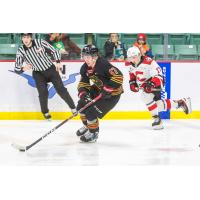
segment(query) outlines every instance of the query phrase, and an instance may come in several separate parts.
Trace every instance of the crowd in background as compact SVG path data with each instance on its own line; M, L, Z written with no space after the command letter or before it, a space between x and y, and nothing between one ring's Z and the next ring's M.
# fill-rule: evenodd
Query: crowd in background
M110 61L114 60L121 61L126 60L127 55L125 54L130 46L137 46L140 50L142 55L146 55L150 57L154 57L147 43L147 36L144 34L139 34L131 40L129 46L123 42L123 39L121 38L121 34L115 33L104 34L104 39L101 38L101 42L98 42L95 34L90 33L80 34L58 33L33 33L33 38L38 39L43 39L50 43L54 48L58 50L61 55L62 60L81 60L81 50L84 45L91 44L95 45L99 50L99 55L105 58ZM20 34L14 33L7 34L0 34L0 44L2 45L3 51L0 56L0 59L11 59L15 57L16 52L18 48L22 43ZM80 42L80 37L76 35L80 35L81 40ZM12 46L13 43L16 46ZM51 57L51 53L49 56Z
M62 61L63 60L71 60L80 59L81 57L81 48L74 42L70 39L70 36L65 33L49 33L51 34L47 34L45 39L56 48L60 52ZM114 60L121 61L126 60L126 55L127 49L126 45L122 42L120 41L120 37L118 33L110 33L108 38L104 45L104 51L102 55L101 56L106 58L106 59L110 61ZM137 46L140 50L142 55L146 55L152 58L153 58L153 56L152 52L147 43L147 37L146 35L141 33L137 35L137 38L135 42L133 39L133 46Z

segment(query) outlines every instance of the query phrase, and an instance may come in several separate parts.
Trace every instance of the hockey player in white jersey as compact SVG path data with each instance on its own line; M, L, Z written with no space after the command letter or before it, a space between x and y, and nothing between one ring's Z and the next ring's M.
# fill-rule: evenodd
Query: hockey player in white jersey
M178 100L165 99L161 99L161 92L163 85L163 78L162 71L160 67L156 62L156 61L151 59L151 58L146 56L142 56L140 50L135 46L128 49L127 54L127 60L126 65L130 66L129 74L130 76L130 80L129 82L131 91L136 92L141 92L141 97L143 101L146 105L154 120L152 124L153 129L157 130L159 129L163 129L163 125L159 115L159 112L168 110L172 108L182 108L186 115L192 112L191 105L191 100L189 97Z

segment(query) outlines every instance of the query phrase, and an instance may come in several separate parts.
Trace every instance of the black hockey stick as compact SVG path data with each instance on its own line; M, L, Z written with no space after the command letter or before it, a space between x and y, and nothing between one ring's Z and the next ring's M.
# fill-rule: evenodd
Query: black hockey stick
M160 91L161 93L162 89L160 88L152 88L152 92Z
M162 88L152 88L151 91L153 92L157 92L157 91L161 92L162 90ZM144 92L144 88L139 88L142 89ZM150 91L150 93L151 93L151 92Z
M59 124L44 135L31 144L27 146L23 146L16 144L12 144L12 146L22 152L24 152L31 148L31 147L35 145L46 137L50 134L54 132L57 129L67 122L75 116L73 115L70 116L70 117L63 121ZM92 100L79 110L78 111L79 113L83 111L87 108L92 105L102 97L102 94L101 94Z

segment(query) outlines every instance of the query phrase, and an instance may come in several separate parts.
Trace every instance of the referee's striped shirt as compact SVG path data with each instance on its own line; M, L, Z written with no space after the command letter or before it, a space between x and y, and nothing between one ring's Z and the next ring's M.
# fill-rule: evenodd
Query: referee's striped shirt
M15 70L16 73L22 73L23 71L22 69L24 61L27 64L31 64L32 66L32 70L35 71L44 71L51 67L53 64L52 60L49 57L47 53L47 52L51 52L52 55L53 53L54 59L55 59L57 63L59 63L61 58L59 52L52 46L47 42L44 40L40 39L36 39L32 41L32 45L31 47L27 47L24 45L23 45L20 47L19 47L16 55Z

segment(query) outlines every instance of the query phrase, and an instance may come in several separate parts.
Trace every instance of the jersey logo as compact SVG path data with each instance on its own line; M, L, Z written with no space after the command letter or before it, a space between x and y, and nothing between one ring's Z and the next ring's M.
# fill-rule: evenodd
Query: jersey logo
M103 83L97 76L93 75L88 77L90 78L89 79L100 89L103 87Z
M141 82L143 82L147 79L145 78L144 78L143 74L145 73L141 71L137 71L135 73L136 75L136 79Z

